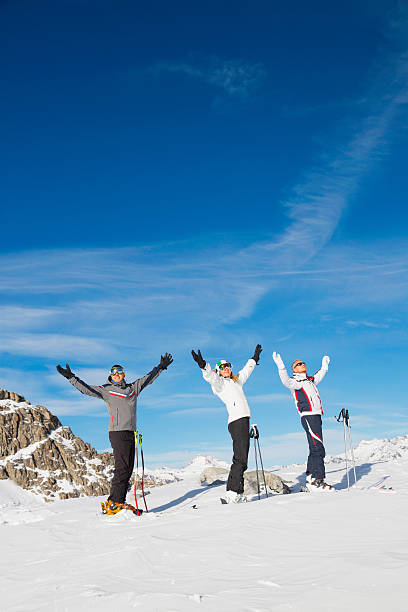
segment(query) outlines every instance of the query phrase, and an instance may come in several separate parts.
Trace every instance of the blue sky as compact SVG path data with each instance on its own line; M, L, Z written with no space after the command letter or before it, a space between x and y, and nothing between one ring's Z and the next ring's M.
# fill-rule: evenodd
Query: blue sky
M177 3L76 0L3 2L0 7L1 115L2 219L0 267L0 384L50 408L72 430L101 450L108 446L106 406L80 394L55 371L55 364L69 362L74 372L91 384L102 384L112 363L123 363L130 379L145 374L166 350L174 355L174 365L140 396L138 413L149 465L181 465L200 451L228 460L231 454L225 407L212 393L190 355L191 348L199 348L210 363L227 357L238 371L259 341L264 347L261 363L245 386L254 420L260 427L266 463L283 463L305 459L306 441L290 394L280 383L271 353L277 349L288 365L297 356L306 360L310 373L318 369L323 353L332 356L330 371L320 387L324 409L327 452L342 452L342 430L332 417L347 406L352 416L354 441L407 433L408 417L404 386L407 352L407 190L408 13L404 2L274 2Z

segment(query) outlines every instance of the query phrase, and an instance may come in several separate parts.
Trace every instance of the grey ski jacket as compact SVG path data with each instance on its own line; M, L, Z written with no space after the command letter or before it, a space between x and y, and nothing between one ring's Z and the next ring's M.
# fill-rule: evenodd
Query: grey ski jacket
M117 384L112 381L110 375L106 384L100 386L87 384L75 375L70 378L69 382L83 394L101 399L106 403L110 415L109 424L109 431L123 431L125 430L136 431L136 415L137 397L144 388L152 383L159 375L162 371L161 366L156 366L148 374L132 383L128 383L124 380Z

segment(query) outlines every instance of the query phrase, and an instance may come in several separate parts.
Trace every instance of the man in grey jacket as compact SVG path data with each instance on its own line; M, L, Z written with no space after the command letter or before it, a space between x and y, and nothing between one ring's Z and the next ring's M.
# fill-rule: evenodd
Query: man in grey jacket
M144 388L149 385L173 362L171 354L166 353L161 358L160 363L143 377L131 383L126 383L124 367L117 365L112 366L107 382L103 385L89 385L73 374L68 364L63 369L60 365L56 366L58 372L82 393L105 401L110 415L109 424L109 438L113 450L115 466L108 503L112 506L111 511L120 510L125 502L129 481L133 471L135 454L135 442L134 433L136 429L136 415L137 397Z

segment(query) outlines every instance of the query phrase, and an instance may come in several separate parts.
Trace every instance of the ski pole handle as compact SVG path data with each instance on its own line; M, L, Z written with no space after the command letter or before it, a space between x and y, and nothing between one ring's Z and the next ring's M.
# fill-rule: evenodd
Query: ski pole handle
M336 420L338 421L336 422L344 421L345 419L345 410L343 407L340 412Z
M251 427L250 434L250 438L259 439L259 431L256 424L253 424Z

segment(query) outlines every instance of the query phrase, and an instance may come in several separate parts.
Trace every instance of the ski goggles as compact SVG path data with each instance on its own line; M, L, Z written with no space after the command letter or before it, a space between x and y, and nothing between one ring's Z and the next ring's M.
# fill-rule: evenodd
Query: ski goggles
M295 368L302 365L306 365L305 362L299 361L301 362L297 362L293 367Z
M120 368L113 368L110 370L110 374L113 375L123 374L125 372L123 367L118 367Z
M228 368L231 369L231 364L227 362L228 363L223 363L218 366L219 370L223 370Z

